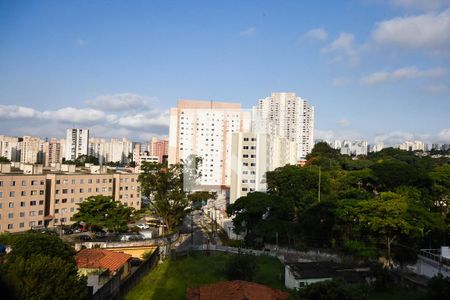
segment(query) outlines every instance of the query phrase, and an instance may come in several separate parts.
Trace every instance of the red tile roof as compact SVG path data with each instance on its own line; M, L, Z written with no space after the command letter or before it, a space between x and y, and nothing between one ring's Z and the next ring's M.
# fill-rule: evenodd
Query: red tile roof
M289 298L289 294L280 290L273 289L264 285L251 282L241 281L235 280L237 281L230 281L215 283L187 289L187 300L244 300L242 299L251 300L284 300Z
M84 249L80 251L75 255L76 264L78 268L104 269L107 269L111 272L115 272L129 260L133 256L120 252L116 252L100 249Z

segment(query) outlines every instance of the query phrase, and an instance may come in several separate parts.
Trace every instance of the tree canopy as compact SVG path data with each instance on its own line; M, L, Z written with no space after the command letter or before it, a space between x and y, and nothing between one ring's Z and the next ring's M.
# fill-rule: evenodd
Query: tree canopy
M0 266L0 278L4 287L13 299L27 300L54 299L68 299L79 300L86 299L88 291L86 278L78 275L77 269L73 256L75 252L72 248L57 237L38 233L23 233L21 234L5 234L0 237L0 241L11 246L12 251L4 257ZM1 295L8 297L8 295Z
M229 209L229 213L234 215L235 232L246 235L247 244L274 243L273 236L275 230L278 234L280 244L298 248L321 247L330 248L362 258L370 259L382 256L391 257L401 263L414 259L418 249L422 247L439 246L448 240L450 219L448 208L450 196L450 164L448 158L435 158L418 156L413 152L389 148L379 152L353 158L341 154L324 143L318 143L307 157L307 164L303 167L288 165L266 173L267 193L250 193L236 201ZM276 214L276 205L286 206L290 215Z
M105 196L100 195L88 197L85 201L78 204L79 206L78 212L72 217L72 221L84 222L88 228L98 227L102 228L105 227L112 232L122 232L128 229L128 223L134 219L136 212L134 208L126 207L121 203L112 199L110 196Z

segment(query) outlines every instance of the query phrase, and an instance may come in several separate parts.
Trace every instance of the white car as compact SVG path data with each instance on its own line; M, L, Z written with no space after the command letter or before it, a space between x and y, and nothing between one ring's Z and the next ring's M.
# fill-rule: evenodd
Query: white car
M151 227L149 225L145 224L138 224L136 225L139 229L143 230L141 229L148 229Z

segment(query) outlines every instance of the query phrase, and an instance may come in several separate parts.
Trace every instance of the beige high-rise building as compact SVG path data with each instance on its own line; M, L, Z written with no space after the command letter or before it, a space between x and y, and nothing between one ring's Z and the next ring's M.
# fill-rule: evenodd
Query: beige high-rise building
M56 163L60 163L62 162L63 154L64 153L62 148L61 141L55 138L52 138L49 142L45 142L43 146L43 150L45 157L45 166L49 166Z
M244 114L239 103L231 103L207 101L185 100L179 100L176 108L172 108L170 112L169 153L169 165L185 161L193 155L203 158L200 170L202 175L200 180L196 183L203 186L229 186L230 182L231 152L231 136L233 132L238 132L243 130L245 125Z
M300 160L305 158L307 154L311 152L314 145L314 107L309 105L307 101L298 96L294 93L272 93L272 96L260 99L258 105L253 107L253 126L252 130L256 132L264 132L274 136L286 138L297 143L297 159Z
M230 203L234 203L237 199L246 195L250 192L258 191L265 192L267 188L266 173L280 167L284 166L288 164L295 165L297 161L297 144L284 138L277 137L264 133L240 132L238 133L233 133L232 140L231 175L230 198Z

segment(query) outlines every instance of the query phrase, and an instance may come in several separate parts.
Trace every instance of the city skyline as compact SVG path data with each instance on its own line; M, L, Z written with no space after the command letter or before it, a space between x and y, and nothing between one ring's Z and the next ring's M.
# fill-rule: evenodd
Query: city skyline
M362 0L343 3L323 1L322 5L307 3L285 2L281 4L272 2L189 3L143 2L138 1L128 4L97 1L93 3L44 1L26 4L14 1L0 1L0 120L1 134L49 137L63 137L66 128L89 128L93 136L110 137L125 136L136 141L149 140L152 136L168 137L169 110L181 98L241 103L247 110L273 92L292 92L309 101L316 108L315 139L366 140L370 143L382 142L390 146L408 140L422 140L428 143L446 143L450 142L449 113L450 1L374 1ZM413 31L416 25L424 29L419 32Z

